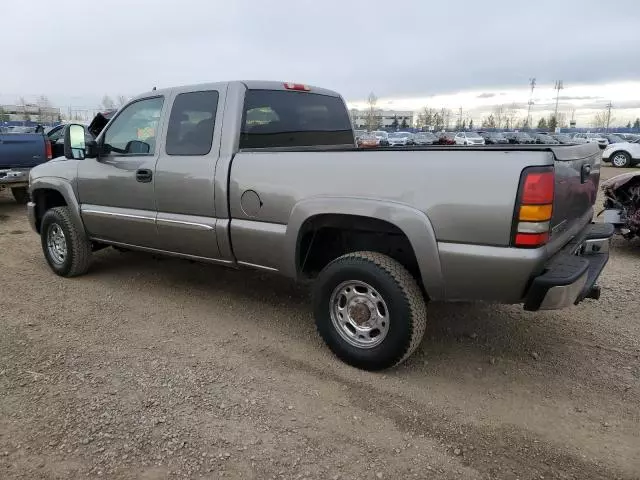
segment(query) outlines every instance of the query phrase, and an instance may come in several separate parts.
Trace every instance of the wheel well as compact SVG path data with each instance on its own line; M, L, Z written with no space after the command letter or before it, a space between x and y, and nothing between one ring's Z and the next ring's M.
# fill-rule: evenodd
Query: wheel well
M39 189L32 192L33 200L36 205L36 227L38 232L40 232L40 228L41 220L47 210L56 207L63 206L67 206L67 203L61 193L52 189Z
M417 260L415 254L407 236L400 228L386 221L374 218L362 216L338 214L326 214L313 217L304 223L299 233L296 258L296 265L299 273L305 278L314 278L331 261L347 253L358 251L373 251L387 255L399 262L421 283L421 277Z

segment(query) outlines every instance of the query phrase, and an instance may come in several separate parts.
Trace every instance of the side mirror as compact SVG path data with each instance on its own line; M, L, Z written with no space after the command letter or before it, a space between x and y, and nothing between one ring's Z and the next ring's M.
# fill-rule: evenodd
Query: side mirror
M85 138L85 131L83 125L71 124L65 129L64 140L64 154L67 159L76 159L81 160L85 158L86 151Z

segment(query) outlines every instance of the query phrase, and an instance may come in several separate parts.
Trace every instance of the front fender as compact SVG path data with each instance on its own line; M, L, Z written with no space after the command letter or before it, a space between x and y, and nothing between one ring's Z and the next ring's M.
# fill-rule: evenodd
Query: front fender
M72 220L77 228L84 232L84 225L80 213L80 207L74 189L73 185L68 179L57 177L39 177L30 180L29 190L32 199L37 199L37 190L52 190L58 192L64 199L71 213ZM44 214L44 207L36 204L34 207L38 211L40 219ZM37 232L37 225L33 225Z
M444 297L444 283L440 263L438 248L434 230L427 216L422 212L406 205L394 202L369 199L344 197L315 197L310 199L302 200L295 205L290 216L285 235L285 254L282 273L292 278L299 278L300 273L297 267L296 257L300 231L305 222L315 216L320 215L332 214L353 215L383 220L396 226L406 235L416 256L425 290L431 299L440 299Z

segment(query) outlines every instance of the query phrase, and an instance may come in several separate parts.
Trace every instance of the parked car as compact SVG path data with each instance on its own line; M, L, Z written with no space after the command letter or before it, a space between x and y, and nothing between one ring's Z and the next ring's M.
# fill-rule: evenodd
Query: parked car
M617 134L605 134L604 136L607 140L609 145L617 143L623 143L627 141Z
M509 142L508 138L504 134L500 132L478 132L478 134L484 138L486 144L508 144Z
M389 146L402 146L413 145L413 135L409 132L393 132L388 135Z
M479 135L475 132L459 132L455 134L454 140L457 145L465 145L469 146L474 145L484 145L485 143L484 139Z
M604 149L609 144L608 140L604 136L600 134L590 133L577 133L572 137L575 139L582 139L589 143L594 143L598 144L600 148Z
M32 168L52 158L52 150L50 141L41 133L14 133L13 128L10 133L0 133L0 191L10 187L15 200L21 204L26 204L28 200L28 183L29 173Z
M373 131L372 134L377 138L379 147L380 146L389 146L389 143L388 132L384 131Z
M631 142L635 140L640 139L640 134L624 133L618 133L615 135L617 135L624 139L623 140Z
M550 136L559 142L559 143L564 145L567 144L573 144L575 143L571 136L567 134L554 134Z
M456 132L442 132L438 134L438 144L443 145L454 145L456 144L455 139Z
M377 137L372 133L367 133L359 137L358 142L358 146L364 148L374 148L379 145L379 141Z
M536 134L532 134L532 136L537 144L548 144L546 145L553 144L557 144L561 143L550 135L541 133L534 133Z
M62 277L80 276L90 268L92 251L111 245L240 268L254 268L313 283L313 306L317 329L331 350L344 361L359 368L378 370L404 362L419 345L425 332L427 301L473 300L523 304L526 310L565 308L598 295L597 279L608 259L611 225L590 223L599 180L600 153L596 146L564 146L550 153L545 147L471 152L449 149L361 152L356 147L346 104L337 92L291 83L244 81L159 89L140 95L124 106L91 142L86 143L83 125L70 125L65 132L65 158L42 164L31 170L28 215L32 227L41 237L43 256L53 272Z
M419 132L414 135L413 140L415 145L432 145L438 143L438 138L433 134L429 132Z
M524 132L505 132L504 134L507 138L511 144L535 144L535 139L528 134Z
M52 154L53 158L61 157L64 156L64 135L67 124L61 124L48 130L46 134L47 137L51 143L52 150ZM88 132L87 127L83 125L85 128L85 141L88 142L93 140L93 136Z
M356 144L356 145L360 146L360 138L368 134L369 133L365 130L354 130L354 136Z
M602 161L605 162L610 163L615 167L620 168L631 167L640 163L640 138L631 142L615 143L606 147L602 153Z

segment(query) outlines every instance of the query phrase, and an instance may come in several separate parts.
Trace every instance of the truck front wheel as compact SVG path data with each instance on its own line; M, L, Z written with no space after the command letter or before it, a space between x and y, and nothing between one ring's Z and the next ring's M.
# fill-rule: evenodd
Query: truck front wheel
M335 355L348 364L366 370L380 370L400 364L407 359L420 344L426 328L426 304L419 286L414 278L404 266L388 256L375 252L353 252L337 258L323 269L316 280L314 292L314 306L316 326L325 342Z
M88 270L91 256L91 244L83 231L78 230L74 224L68 207L57 207L46 211L42 219L41 228L41 243L44 255L51 269L58 275L65 277L79 276Z

